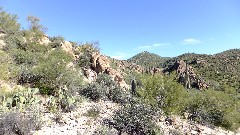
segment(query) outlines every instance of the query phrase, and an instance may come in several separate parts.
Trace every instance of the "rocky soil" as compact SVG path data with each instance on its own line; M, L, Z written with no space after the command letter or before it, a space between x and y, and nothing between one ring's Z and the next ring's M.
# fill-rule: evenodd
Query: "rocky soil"
M74 111L69 113L55 114L55 115L48 113L47 112L44 116L45 126L41 128L41 130L31 132L35 135L91 135L96 134L95 131L96 131L102 127L103 125L102 123L104 119L111 119L111 117L113 113L118 107L118 105L114 103L110 102L101 101L97 103L84 101L84 102L80 104L78 108ZM88 115L88 110L92 110L90 109L99 109L99 115L90 117Z
M113 112L119 108L118 104L107 101L92 102L84 101L79 106L75 111L68 113L56 114L54 115L46 112L44 116L45 126L40 129L42 130L37 131L33 131L32 134L37 135L91 135L100 134L96 132L104 128L103 121L107 119L111 119ZM171 118L162 116L159 120L157 124L161 129L162 133L165 135L175 135L179 134L190 135L240 135L240 128L237 132L227 131L221 128L202 126L204 125L197 124L181 118L177 116L172 116ZM88 111L94 108L99 108L99 115L92 117L87 116ZM117 135L117 130L113 129L109 134L113 135Z

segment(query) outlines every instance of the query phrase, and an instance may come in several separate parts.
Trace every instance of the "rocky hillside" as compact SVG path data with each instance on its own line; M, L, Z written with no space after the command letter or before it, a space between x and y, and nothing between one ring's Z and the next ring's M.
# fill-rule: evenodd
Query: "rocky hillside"
M36 17L30 16L27 18L29 25L29 29L21 29L21 25L17 21L17 16L0 9L0 128L0 135L12 135L43 134L50 135L69 134L92 135L128 135L189 134L240 134L240 99L234 89L226 86L239 86L234 80L238 79L239 60L238 55L239 50L235 49L211 56L206 55L186 54L173 59L163 58L153 54L145 52L136 56L131 60L123 61L113 59L102 54L98 47L99 42L88 42L80 44L65 40L64 37L57 36L50 37L46 35L46 28L40 24L40 19ZM200 78L203 77L208 81L214 80L216 89L212 89ZM200 89L209 89L204 91L198 91L182 85L190 85ZM223 78L221 81L217 80L216 74ZM222 66L228 61L229 65ZM188 60L188 64L182 60ZM165 70L160 67L165 66ZM236 71L232 68L236 66ZM205 72L210 71L209 75Z
M239 89L240 81L239 83L240 77L240 71L239 73L240 66L239 61L240 63L240 49L231 49L214 55L198 54L192 53L188 53L172 58L163 58L155 54L147 52L140 53L133 57L127 61L135 63L140 64L145 73L149 73L154 74L154 71L172 72L176 72L177 74L178 82L184 83L183 82L181 78L185 78L184 71L187 62L190 69L186 71L188 71L190 75L190 81L192 86L199 89L199 85L201 85L201 89L211 88L219 90L225 87L232 87L235 89ZM179 70L181 66L182 67L182 71ZM155 67L162 67L159 69Z
M194 54L184 54L177 57L171 59L166 62L165 61L166 68L171 66L172 65L178 60L187 60L189 64L189 66L193 67L193 69L198 77L203 79L209 82L212 88L217 89L221 89L221 87L225 86L229 86L235 88L235 89L239 89L240 81L239 83L240 77L240 73L239 75L240 67L240 63L239 65L240 59L239 57L240 53L240 49L231 49L233 50L228 50L214 55Z

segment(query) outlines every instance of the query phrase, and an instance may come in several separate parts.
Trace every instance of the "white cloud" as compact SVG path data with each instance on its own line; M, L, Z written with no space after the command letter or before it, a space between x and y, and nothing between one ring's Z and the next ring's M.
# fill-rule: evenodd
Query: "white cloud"
M122 55L117 55L115 56L109 56L112 58L118 59L122 59L126 57Z
M154 47L152 46L139 46L138 49L148 49Z
M197 39L191 38L187 38L189 39L184 39L183 44L190 45L192 45L201 43L201 41Z
M156 47L157 47L169 45L169 43L159 43L161 44L157 43L159 44L154 44L151 46Z
M110 56L111 58L120 59L121 60L126 58L129 54L122 52L118 52L114 53L114 55Z
M166 46L170 45L170 43L156 43L151 45L141 46L137 47L137 50L150 50L154 48Z

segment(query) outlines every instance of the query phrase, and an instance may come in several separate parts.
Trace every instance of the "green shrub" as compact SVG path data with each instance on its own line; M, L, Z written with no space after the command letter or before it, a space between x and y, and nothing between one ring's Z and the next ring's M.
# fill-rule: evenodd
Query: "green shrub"
M164 87L163 77L161 76L156 76L146 75L144 76L143 76L142 80L141 80L143 84L143 87L141 89L137 90L137 92L144 101L144 102L153 106L158 106L159 99L160 93Z
M188 97L189 96L187 90L181 85L175 81L168 77L164 77L164 90L163 88L160 92L160 98L159 102L162 109L168 114L172 113L177 114L181 114L182 112L185 108Z
M127 97L129 94L125 91L118 85L117 85L115 81L113 81L111 77L109 75L105 74L99 74L96 80L97 83L100 84L105 91L104 93L108 99L109 100L110 100L117 103L125 103L127 99Z
M207 91L200 92L193 94L191 94L191 98L189 98L189 99L186 106L186 112L190 113L190 117L189 118L193 120L201 123L205 123L212 124L216 126L220 126L225 128L228 129L233 130L237 129L240 125L240 119L239 115L232 115L235 114L239 114L239 106L236 105L239 104L237 100L232 99L232 97L225 93L221 91L217 91L209 90Z
M197 122L206 124L211 125L219 126L223 127L227 129L233 130L237 129L240 125L240 116L235 114L240 114L239 101L235 95L236 94L235 90L230 87L225 87L223 91L205 90L207 91L198 91L195 89L186 90L179 84L175 82L174 78L165 76L147 76L142 79L143 85L142 89L138 90L139 96L140 94L140 99L146 103L151 105L162 109L167 114L178 114L182 115L185 113L189 113L189 119Z
M18 73L18 68L14 63L10 56L11 55L9 55L5 52L0 50L0 80L4 80L7 81L12 80L10 81L15 81L16 77Z
M59 86L66 86L68 90L68 93L74 95L81 89L82 89L83 85L83 76L80 71L79 73L77 70L81 70L80 69L74 70L70 69L66 69L61 75L62 76L57 78L55 83Z
M1 31L2 31L6 34L3 38L5 43L6 43L6 46L4 46L4 50L8 50L9 49L17 46L17 44L21 42L23 38L22 39L22 34L20 30L21 25L17 21L19 16L7 13L4 9L0 7L0 27Z
M77 60L79 66L82 67L90 68L92 63L91 58L91 54L92 56L93 52L99 52L100 48L99 50L99 43L97 42L89 42L91 43L86 43L79 46L75 49L75 54L78 54L79 56L78 62Z
M89 84L83 88L83 89L79 91L80 94L88 98L89 98L94 101L97 101L101 99L106 98L106 96L105 91L106 91L102 86L97 83L91 83Z
M139 101L139 100L135 98L131 98L133 99L130 99L129 103L123 105L123 106L120 110L116 111L113 117L114 128L117 129L120 134L124 132L128 133L129 134L143 134L141 135L150 134L155 134L154 128L155 129L154 119L156 116L156 110L154 110L151 106Z
M47 28L42 25L38 22L40 22L40 19L37 17L32 16L28 16L27 19L27 20L29 23L29 30L27 30L25 36L27 39L28 40L31 42L35 42L36 43L40 41L44 36L46 31L47 31Z
M101 73L103 74L98 74L96 81L97 83L103 86L112 87L117 85L115 81L113 81L111 77L109 75L105 74Z
M60 87L58 83L57 82L63 78L64 78L63 74L65 74L69 69L67 69L66 65L72 60L72 57L64 51L58 49L53 51L52 51L41 61L40 61L36 67L34 67L32 71L34 75L39 76L41 76L40 77L39 81L35 83L35 86L41 88L41 90L47 89L45 90L50 90L50 94L52 94L55 92L51 90L53 90Z
M51 42L50 45L52 48L57 48L61 47L61 42L62 44L65 40L64 37L60 36L54 36L56 37L51 37L49 38Z

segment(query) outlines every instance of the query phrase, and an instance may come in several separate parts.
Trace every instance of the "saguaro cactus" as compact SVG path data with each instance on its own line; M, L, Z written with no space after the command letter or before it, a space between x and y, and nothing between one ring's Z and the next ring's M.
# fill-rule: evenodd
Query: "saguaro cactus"
M134 78L131 82L131 89L132 95L136 95L136 83Z
M188 62L189 61L185 60L186 65L185 74L185 86L187 89L191 88L191 82L188 71Z

